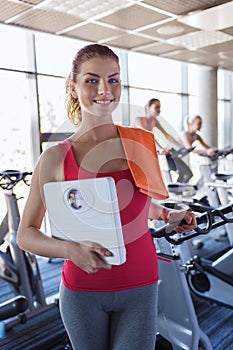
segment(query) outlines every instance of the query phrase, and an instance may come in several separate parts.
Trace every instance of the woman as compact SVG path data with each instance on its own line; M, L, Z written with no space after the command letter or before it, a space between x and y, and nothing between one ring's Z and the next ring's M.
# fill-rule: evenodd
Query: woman
M135 127L139 127L141 128L152 132L154 130L159 130L165 137L169 139L169 136L161 125L157 118L160 114L161 110L161 104L159 99L155 98L151 98L147 103L145 107L146 116L140 117L136 117L134 123ZM163 147L156 139L157 148L160 154L165 155L170 155L170 151L167 148Z
M198 148L193 150L193 153L198 154L205 154L205 153L210 156L214 156L216 153L217 149L214 147L212 147L205 143L201 136L199 134L200 129L201 131L202 123L202 119L199 115L195 115L191 117L187 117L185 120L185 130L182 135L182 139L186 148L192 147L194 145L200 146L203 148Z
M135 127L140 127L149 131L152 131L155 126L156 128L157 121L156 119L159 115L161 111L161 105L160 100L157 99L157 98L153 98L149 100L145 107L146 115L147 116L141 117L136 117L135 120Z
M170 210L152 202L149 194L153 192L154 181L150 181L150 177L157 171L155 179L160 179L159 167L151 169L151 163L147 166L145 154L138 158L140 151L147 153L153 164L155 158L150 155L147 136L152 134L142 130L129 128L130 136L127 128L114 126L111 115L119 103L121 93L120 70L118 58L112 50L105 46L94 44L85 47L78 52L73 60L71 72L66 84L67 92L67 115L79 126L75 134L64 142L50 148L42 154L34 171L29 197L22 218L18 234L18 243L22 249L47 257L59 257L65 259L60 290L60 307L62 319L74 349L88 350L117 350L140 349L150 350L154 349L156 336L157 298L157 289L158 273L156 252L147 224L149 217L170 222L185 219L186 225L177 227L177 233L196 228L196 220L193 213ZM99 177L110 176L115 180L118 196L122 226L127 254L127 261L119 266L111 266L105 262L104 257L110 256L112 252L93 242L83 242L79 243L58 240L41 232L40 227L46 209L44 204L43 185L48 182ZM160 190L162 184L154 196L158 198L166 198L166 188ZM145 146L140 146L136 139L145 137ZM143 177L144 166L151 173ZM137 162L131 157L135 149ZM142 169L138 162L144 162Z

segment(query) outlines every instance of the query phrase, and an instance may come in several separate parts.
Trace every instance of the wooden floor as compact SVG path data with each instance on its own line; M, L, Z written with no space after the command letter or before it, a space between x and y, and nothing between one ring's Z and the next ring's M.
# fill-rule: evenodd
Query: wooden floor
M60 316L58 306L54 306L31 318L24 324L17 323L10 329L6 333L4 338L0 339L0 350L60 350L71 349L67 344L66 334ZM216 305L202 299L194 298L194 303L200 327L209 337L214 350L233 350L233 310L226 307ZM56 300L61 276L61 270L63 261L54 259L50 263L48 259L40 258L38 260L39 264L46 296L52 301ZM0 303L14 295L6 282L0 280ZM162 350L166 348L158 348Z

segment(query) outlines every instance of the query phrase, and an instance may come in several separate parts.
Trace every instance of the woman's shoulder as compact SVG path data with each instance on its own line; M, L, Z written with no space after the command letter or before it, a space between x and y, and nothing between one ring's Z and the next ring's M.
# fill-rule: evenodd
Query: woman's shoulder
M44 150L40 156L38 162L39 167L47 172L50 172L54 174L55 175L58 171L60 174L60 171L62 167L62 157L58 145L53 145Z
M48 182L57 181L62 181L63 177L63 170L62 159L57 145L53 145L44 150L41 154L34 169L33 176L34 182L39 184L40 187L43 188L43 185Z
M187 140L191 140L191 136L189 131L185 130L181 131L181 138Z
M55 145L53 145L46 148L42 153L40 157L40 159L49 159L53 160L54 158L54 160L59 158L60 160L61 158L59 147L59 145L57 144Z
M201 138L200 134L196 133L196 140L200 141L201 139L202 141L202 136Z

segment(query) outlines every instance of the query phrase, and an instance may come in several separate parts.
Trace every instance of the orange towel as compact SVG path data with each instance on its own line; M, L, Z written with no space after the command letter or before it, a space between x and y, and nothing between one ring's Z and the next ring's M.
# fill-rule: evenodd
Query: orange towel
M127 161L136 185L142 193L144 193L156 199L163 199L168 198L168 192L163 181L160 169L156 148L154 137L152 133L142 129L138 128L128 127L116 125L121 138L125 153L126 153Z

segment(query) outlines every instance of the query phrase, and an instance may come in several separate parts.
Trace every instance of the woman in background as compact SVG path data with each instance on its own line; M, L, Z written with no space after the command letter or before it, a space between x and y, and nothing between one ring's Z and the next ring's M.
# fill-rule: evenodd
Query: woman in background
M197 145L197 149L196 147L192 152L196 154L203 154L205 153L210 156L214 156L218 150L214 147L212 147L207 144L202 138L199 133L201 129L202 125L202 120L201 116L197 115L195 115L191 117L186 117L185 122L185 130L182 134L182 139L185 146L187 148Z
M155 126L156 128L156 118L160 115L161 109L161 104L159 99L155 98L151 98L147 103L145 107L145 109L146 115L141 117L136 117L135 120L135 127L140 127L146 130L151 131L152 131Z

